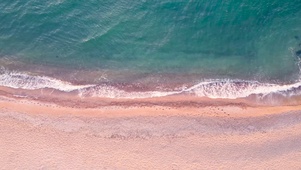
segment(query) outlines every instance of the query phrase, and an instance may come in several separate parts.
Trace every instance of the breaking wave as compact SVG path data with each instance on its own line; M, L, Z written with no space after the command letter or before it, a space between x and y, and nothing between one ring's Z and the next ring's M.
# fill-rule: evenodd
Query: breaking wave
M282 85L265 83L261 83L257 81L230 80L212 80L208 81L202 82L187 89L185 91L196 94L198 96L213 98L226 98L233 99L247 97L251 95L262 95L263 97L269 94L271 94L275 93L280 94L284 96L289 96L293 95L292 92L297 95L298 95L298 90L295 90L300 87L301 87L301 82L299 82L291 84L286 84Z
M62 91L68 92L85 88L93 86L94 85L74 85L68 82L63 81L53 78L45 76L35 76L24 73L14 72L3 71L0 75L0 86L4 86L19 89L25 89L32 90L45 88L49 88L56 89Z
M261 83L257 81L231 80L206 80L190 87L186 87L179 90L153 91L128 91L109 85L77 85L50 77L30 75L25 73L2 71L0 74L0 86L10 87L16 89L34 90L38 89L49 88L65 92L77 92L80 97L93 97L116 98L129 98L127 99L141 98L160 97L181 94L185 94L194 95L200 97L217 98L234 99L247 97L253 95L258 95L262 97L271 94L278 94L286 97L290 97L296 95L301 95L301 82L297 82L292 84L277 84Z

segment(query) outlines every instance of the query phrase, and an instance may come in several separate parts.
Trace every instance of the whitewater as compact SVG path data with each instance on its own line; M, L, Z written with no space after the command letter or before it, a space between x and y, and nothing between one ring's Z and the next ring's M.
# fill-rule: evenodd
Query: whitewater
M47 89L45 88L57 90L64 92L76 92L81 97L89 97L112 98L130 99L143 98L161 97L180 94L185 94L194 95L198 97L206 97L214 99L220 98L223 99L231 99L244 98L253 95L257 95L261 97L264 97L270 94L277 94L286 97L290 97L301 94L301 82L299 81L289 84L281 84L263 83L256 81L243 80L235 79L237 80L225 79L211 79L204 80L187 88L184 84L181 90L177 88L159 91L158 90L150 91L128 91L121 88L112 86L107 84L73 84L69 82L46 76L31 75L23 72L6 71L8 70L0 72L0 86L16 89L30 90Z

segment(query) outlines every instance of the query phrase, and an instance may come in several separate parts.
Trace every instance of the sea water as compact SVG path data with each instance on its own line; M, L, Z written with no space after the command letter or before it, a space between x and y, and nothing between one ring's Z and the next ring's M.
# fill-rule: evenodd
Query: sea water
M77 0L69 1L65 0L41 1L1 0L0 5L0 56L2 69L0 79L0 85L15 88L33 89L42 88L51 88L68 91L82 88L81 94L94 87L93 94L115 97L134 96L145 96L149 97L181 93L189 91L201 96L230 98L245 97L251 94L298 88L300 73L298 52L301 48L301 1L297 0L242 0L159 0L143 1L120 0L100 1L96 0L82 1ZM56 78L56 74L44 75L43 71L34 71L37 66L60 69L67 69L71 72L83 71L90 72L97 71L104 74L88 74L89 79L81 84L72 85L72 79L81 79L75 75ZM116 82L130 84L132 82L146 84L151 80L154 88L148 91L147 95L136 92L124 92L121 85L116 93L116 87L108 87ZM183 88L171 89L167 92L162 92L162 87L167 87L169 83L176 81ZM7 68L3 61L8 61L30 66L18 73L21 67L17 64L12 68ZM146 77L151 77L149 81L145 81ZM162 77L157 79L152 77Z

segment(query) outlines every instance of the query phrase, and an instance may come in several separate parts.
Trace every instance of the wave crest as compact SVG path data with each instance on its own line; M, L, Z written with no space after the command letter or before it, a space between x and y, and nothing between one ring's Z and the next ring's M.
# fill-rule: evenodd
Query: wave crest
M68 82L63 81L53 78L45 76L37 76L29 75L25 73L15 72L2 71L0 75L0 86L4 86L19 89L25 89L32 90L45 88L49 88L56 89L62 91L68 92L81 89L86 88L93 86L94 85L74 85Z
M194 95L200 97L234 99L247 97L253 95L257 95L261 97L264 97L270 94L279 94L285 97L290 97L296 95L301 95L301 82L297 82L292 84L287 84L283 85L277 84L262 83L255 81L233 80L206 80L190 87L179 90L155 91L127 91L113 86L105 85L75 85L69 82L68 82L45 76L36 76L18 72L10 72L1 70L0 75L0 86L3 86L18 89L33 90L46 88L50 88L66 92L77 91L79 96L84 97L92 97L115 98L127 98L131 99L138 98L142 98L161 97L179 94L185 94Z
M255 81L232 80L210 80L208 81L202 82L189 88L185 91L196 94L196 95L201 97L218 98L226 98L233 99L247 97L251 95L260 95L264 96L272 93L276 93L285 95L287 93L284 93L295 89L301 86L301 82L293 83L295 84L280 85L276 84L262 83Z

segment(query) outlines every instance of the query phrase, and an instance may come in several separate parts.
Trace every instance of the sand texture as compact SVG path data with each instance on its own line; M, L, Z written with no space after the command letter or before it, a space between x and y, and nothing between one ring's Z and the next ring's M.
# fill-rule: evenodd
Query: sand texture
M297 169L301 169L301 106L259 106L242 102L238 100L227 100L199 99L177 96L169 98L162 98L110 101L95 99L77 99L71 96L59 99L43 98L36 100L32 98L12 97L9 92L2 89L2 95L0 101L0 169Z

